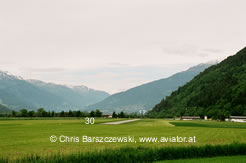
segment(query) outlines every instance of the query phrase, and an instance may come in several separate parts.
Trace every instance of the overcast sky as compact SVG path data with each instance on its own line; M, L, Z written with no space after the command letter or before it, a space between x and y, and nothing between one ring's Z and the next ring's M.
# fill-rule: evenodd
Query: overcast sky
M63 84L85 85L91 88L103 90L114 93L154 80L166 77L176 72L184 70L199 63L222 59L237 52L246 45L246 24L245 20L246 12L246 0L241 0L1 0L0 5L0 69L27 78L31 78Z

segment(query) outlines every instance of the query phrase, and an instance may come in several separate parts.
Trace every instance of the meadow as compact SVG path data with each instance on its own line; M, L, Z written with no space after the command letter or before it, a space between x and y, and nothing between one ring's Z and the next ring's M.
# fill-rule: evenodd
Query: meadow
M246 143L246 124L242 123L221 122L209 121L170 121L162 119L144 119L129 123L118 125L106 125L101 123L107 122L123 120L125 119L108 119L100 118L96 119L95 124L86 125L84 117L79 119L74 118L38 119L40 118L26 119L7 119L5 118L0 120L0 158L12 160L23 158L28 156L37 155L41 157L49 157L55 155L68 155L76 153L98 152L109 149L118 150L121 148L151 148L174 147L197 147L207 145L222 145L240 143ZM94 142L90 143L80 142L51 142L49 137L53 135L58 137L61 135L72 137L81 137L85 135L92 137L113 137L134 136L137 141L139 137L168 137L172 136L189 137L196 137L196 142L191 143L183 142L182 143L172 142L165 143L161 142L143 143L144 142L128 143L120 142L116 143Z
M163 161L157 162L155 163L199 163L197 162L202 163L208 163L206 162L213 163L233 163L231 162L240 163L245 163L246 161L246 156L228 156L224 157L219 157L207 158L191 159L174 160Z

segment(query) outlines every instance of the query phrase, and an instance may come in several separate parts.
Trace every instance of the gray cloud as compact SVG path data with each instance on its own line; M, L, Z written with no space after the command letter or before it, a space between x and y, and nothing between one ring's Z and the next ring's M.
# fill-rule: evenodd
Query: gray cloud
M66 70L63 68L24 68L26 69L22 69L25 71L37 73L52 73L63 72Z
M196 0L187 0L183 1L173 0L126 0L122 1L110 0L65 0L61 1L55 0L44 0L40 1L26 0L15 0L7 1L1 0L0 5L0 56L1 60L0 69L12 72L25 77L53 81L60 83L64 82L78 84L88 84L89 87L112 91L128 88L136 84L155 79L174 72L173 65L178 65L180 71L179 65L192 65L222 58L234 54L246 44L245 0ZM164 72L148 65L167 65Z
M224 53L224 50L222 49L218 49L209 48L205 49L202 49L202 51L210 53Z
M174 45L176 46L172 45L174 46L168 46L163 48L163 52L166 54L171 55L177 55L184 56L188 55L189 56L196 55L198 51L197 47L196 47L193 45Z
M101 90L105 90L111 93L115 93L121 90L125 90L138 85L158 79L167 77L177 72L182 71L188 68L190 64L184 64L182 65L157 65L135 66L111 66L113 65L103 67L93 68L89 68L85 70L81 69L58 72L53 73L47 72L49 69L43 70L45 69L38 70L34 69L26 69L26 74L24 77L30 79L30 74L32 74L32 79L37 79L49 82L53 82L58 84L81 85L85 85L89 87Z
M219 55L223 53L224 51L220 49L216 49L212 48L201 49L197 47L194 45L184 45L180 46L180 45L178 46L171 46L163 48L163 52L168 55L170 55L185 56L190 57L195 56L204 58L205 57L209 57L211 55L217 54Z

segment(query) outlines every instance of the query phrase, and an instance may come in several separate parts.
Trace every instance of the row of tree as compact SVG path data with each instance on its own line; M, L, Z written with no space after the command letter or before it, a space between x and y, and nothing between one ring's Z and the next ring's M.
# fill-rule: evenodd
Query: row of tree
M98 109L94 111L87 112L83 112L79 110L75 111L70 110L68 111L54 112L56 111L46 111L45 109L41 108L36 111L24 109L22 109L19 111L13 111L10 113L5 114L1 114L0 116L5 117L103 117L103 113L99 110ZM129 114L122 112L118 113L114 112L113 111L112 118L134 118L139 117L136 113Z

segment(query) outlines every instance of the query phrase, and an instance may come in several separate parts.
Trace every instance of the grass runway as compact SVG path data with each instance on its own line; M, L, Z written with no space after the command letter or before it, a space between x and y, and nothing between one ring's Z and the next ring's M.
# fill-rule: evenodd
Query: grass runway
M246 124L242 123L221 122L207 121L171 121L159 119L145 119L129 123L117 125L103 125L102 123L113 121L125 120L127 119L109 119L99 118L95 120L95 124L86 126L84 117L80 119L70 118L42 119L36 118L31 120L19 119L0 119L0 158L18 159L32 154L47 157L56 154L68 155L73 153L82 152L91 152L106 149L111 149L125 147L157 147L200 146L210 144L212 145L237 143L246 143ZM113 137L134 136L136 140L140 137L168 137L172 136L189 137L196 136L196 143L163 143L159 142L153 143L139 143L141 142L133 143L99 143L65 142L67 143L56 142L52 143L50 140L50 135L54 135L58 136L63 135L70 137L81 137L84 135L93 137Z

